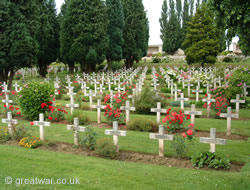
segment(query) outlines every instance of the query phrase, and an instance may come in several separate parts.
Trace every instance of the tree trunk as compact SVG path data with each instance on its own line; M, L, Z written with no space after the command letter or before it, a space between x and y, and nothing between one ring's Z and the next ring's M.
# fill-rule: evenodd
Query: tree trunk
M0 82L3 82L1 83L6 82L7 85L8 81L8 77L9 69L1 69L0 72Z
M10 73L8 85L8 89L10 90L12 86L13 79L15 74L14 70L11 70Z
M133 66L134 59L132 58L128 59L126 59L125 64L125 65L127 69Z
M47 65L45 64L40 64L38 65L39 69L39 72L40 76L44 78L45 77L46 77L47 72L48 74L47 69Z
M68 64L69 68L69 73L72 74L74 73L74 63L70 63Z

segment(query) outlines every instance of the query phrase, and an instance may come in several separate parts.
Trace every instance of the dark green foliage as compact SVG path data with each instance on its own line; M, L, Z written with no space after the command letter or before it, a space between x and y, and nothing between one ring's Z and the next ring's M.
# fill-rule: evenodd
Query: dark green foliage
M85 130L84 136L80 142L81 145L86 148L90 150L94 150L96 146L96 138L97 134L94 130L93 127L86 127L86 132Z
M225 59L224 57L222 61L228 63L233 61L231 57L225 57Z
M174 136L174 139L171 144L171 147L175 149L176 153L179 157L185 157L188 151L188 148L185 142L185 138L182 136L177 134L177 135Z
M124 64L123 62L119 62L115 61L116 62L112 62L111 65L111 69L114 71L118 70L123 68Z
M70 1L66 1L66 5L64 6L63 13L61 20L60 43L61 41L60 52L63 61L69 65L70 72L73 72L74 64L76 62L80 62L82 70L87 71L94 71L97 64L101 64L104 60L106 56L106 51L108 47L108 42L107 29L108 21L106 8L104 2L100 0L87 0L83 1L79 0L74 0Z
M166 103L161 99L157 97L156 97L154 92L149 89L151 88L146 87L139 96L140 97L136 97L135 103L136 111L137 113L142 114L148 114L152 113L150 111L155 105L156 107L156 102L161 102L162 107L164 107L164 103Z
M201 153L197 153L196 156L193 156L191 161L192 161L193 166L197 167L198 168L202 168L206 166L211 167L209 168L221 169L219 168L225 169L229 169L231 164L230 165L230 160L225 158L219 157L221 156L216 155L216 153L207 152L203 152Z
M54 91L54 89L50 84L46 83L30 82L32 83L30 83L24 87L20 93L19 104L21 108L22 112L22 114L26 117L31 120L37 120L39 116L40 113L44 113L44 109L41 108L41 104L44 103L46 103L50 101L51 95L53 95Z
M123 0L124 20L125 23L123 33L124 44L123 45L123 58L125 59L126 67L128 68L133 66L134 61L139 61L142 57L147 55L148 44L149 36L149 25L148 21L142 0Z
M23 127L25 126L19 127L15 126L14 128L13 126L13 139L17 141L18 143L22 138L27 137L32 135L30 133L32 128L30 126L28 127Z
M148 119L143 119L137 118L132 120L131 120L128 125L127 128L129 130L145 132L153 132L157 131L158 128L157 123L154 122Z
M240 37L239 43L240 47L244 55L250 55L250 32L249 27L250 29L250 13L249 9L250 5L250 1L234 0L222 0L224 1L216 0L211 0L211 3L219 14L219 18L220 16L224 20L226 27L232 31L229 32L233 32L234 36L236 34Z
M38 66L40 75L44 78L47 73L47 68L49 64L50 64L58 58L59 54L59 25L58 20L56 16L56 5L54 0L48 0L39 2L41 7L39 10L40 12L40 28L38 31L37 39L40 45L39 47L38 62Z
M218 39L217 34L217 30L214 23L213 16L211 10L207 9L206 4L203 3L203 4L197 11L191 22L188 23L188 29L187 33L186 38L183 44L186 48L185 51L186 59L188 64L197 63L201 63L202 67L206 63L211 63L211 64L215 63L217 54L218 54L220 48Z
M109 46L107 51L107 55L106 55L108 62L116 61L120 61L123 57L122 47L123 45L123 34L124 22L123 9L122 5L121 0L106 0L106 4L108 11L108 16L109 22L107 31L109 40Z
M152 62L155 63L161 63L161 58L157 57L153 57Z
M159 89L162 91L160 92L167 93L171 93L171 89L166 87Z
M115 158L117 155L116 148L115 146L111 140L107 138L103 138L99 140L98 139L96 146L95 152L96 150L96 152L99 156L111 159Z
M9 135L8 128L6 127L0 127L0 144L2 144L10 140L11 138L10 133Z
M32 17L33 10L30 10L34 4L35 3L28 0L22 3L20 2L16 3L5 0L0 0L0 16L1 20L0 27L0 81L6 81L10 80L9 83L10 88L15 71L23 67L29 67L36 62L37 58L38 49L38 45L34 37L33 30L31 30L36 24L35 20L32 26L29 25L30 23L22 13L25 8L26 3L30 3L30 7L26 7Z
M68 113L66 116L66 119L69 124L73 124L74 119L75 117L79 118L79 125L85 125L89 123L90 122L90 118L80 111L75 110L74 112L73 110L73 114Z

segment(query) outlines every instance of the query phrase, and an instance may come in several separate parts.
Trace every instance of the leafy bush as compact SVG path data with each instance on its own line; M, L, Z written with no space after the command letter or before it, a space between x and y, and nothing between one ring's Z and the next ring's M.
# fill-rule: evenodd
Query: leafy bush
M25 137L31 136L29 132L34 128L28 127L23 127L25 126L19 127L15 127L17 126L13 127L13 137L16 141L20 142L19 141Z
M98 140L96 146L96 150L95 150L98 155L106 158L110 158L111 159L116 157L117 155L116 148L112 141L111 140L106 138L101 138L103 139Z
M66 94L62 95L62 100L67 101L71 100L69 99L71 98L67 95Z
M32 82L27 85L20 91L19 104L21 108L23 115L27 117L27 118L31 120L35 120L38 119L40 113L44 113L44 112L41 107L41 104L44 102L49 102L52 94L54 93L54 88L50 85L48 83L44 83Z
M180 101L174 101L170 103L170 106L175 107L180 107ZM184 107L188 107L189 106L189 102L184 101Z
M153 57L152 59L152 63L161 63L161 58L157 57Z
M85 135L80 142L81 145L86 148L90 150L94 150L96 146L96 138L97 134L94 130L93 127L87 127L85 132L84 135Z
M89 123L90 122L90 118L83 113L79 111L75 111L77 110L73 111L73 114L68 114L66 115L66 119L69 124L73 124L74 119L75 117L79 118L79 125L85 125Z
M137 118L132 120L131 120L128 125L127 128L129 130L137 131L148 132L153 132L157 131L158 126L156 125L158 124L148 119L143 119Z
M136 97L135 102L136 112L140 114L151 114L151 108L155 107L156 106L156 102L161 102L162 107L164 107L165 104L166 106L166 101L160 97L157 97L154 92L149 89L151 88L146 87L138 97Z
M111 68L113 71L118 70L123 68L124 63L122 62L112 62L111 64Z
M230 57L225 57L225 59L224 57L222 61L228 63L233 61L234 60Z
M230 165L230 160L216 155L216 153L207 152L203 152L201 153L197 153L195 157L194 155L191 160L193 165L194 166L200 168L205 167L203 166L208 166L208 167L217 169L221 168L225 169L229 169L231 164Z
M166 87L159 89L162 91L160 92L167 93L171 93L171 89Z
M179 157L185 157L188 151L188 148L185 142L186 141L184 137L180 135L176 135L175 134L174 139L171 144L171 147L175 149L176 153Z
M30 136L22 138L19 142L19 146L29 148L37 148L37 147L42 145L42 143L38 137L34 136Z
M9 135L8 128L6 127L0 127L0 144L4 143L10 140L11 138L10 133Z

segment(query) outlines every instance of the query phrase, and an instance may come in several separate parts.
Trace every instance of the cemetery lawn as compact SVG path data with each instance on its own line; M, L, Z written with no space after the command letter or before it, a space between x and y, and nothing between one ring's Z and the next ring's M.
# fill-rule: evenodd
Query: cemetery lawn
M248 140L228 140L226 145L216 145L217 154L226 157L235 162L242 162L246 163L239 172L208 171L203 170L179 168L139 163L135 163L91 157L80 155L69 154L61 152L51 152L46 150L34 149L28 149L14 146L4 145L0 145L0 168L0 189L15 189L16 185L6 185L4 182L6 175L14 178L25 178L29 179L36 178L47 178L58 179L63 178L68 179L77 177L81 184L75 185L21 185L18 189L33 189L37 188L56 189L249 189L250 183L250 157L249 153L250 145L250 141L248 137ZM149 133L143 132L128 131L126 137L119 137L120 151L133 151L154 154L158 155L158 141L149 139ZM53 124L49 127L45 128L46 141L45 147L49 143L65 142L73 144L73 132L66 129L66 124ZM196 119L197 127L208 131L212 124L219 131L225 131L225 120L205 119ZM196 153L209 150L209 145L200 143L198 137L194 143L190 148L188 158ZM165 140L165 156L170 157L175 157L176 153L170 146L170 142ZM104 128L94 127L99 139L103 137L111 138L113 137L104 135ZM249 126L245 123L245 131L238 130L239 132L249 136ZM39 127L34 126L32 134L39 136ZM232 125L232 128L242 128L244 121L234 121L239 123L239 127ZM29 121L19 120L20 125L29 125ZM92 114L96 119L96 112L88 112ZM84 133L80 133L81 138ZM153 115L149 117L156 118Z
M131 163L92 157L81 156L41 150L35 149L28 149L5 145L0 145L1 154L0 155L1 162L0 163L0 189L16 189L16 178L24 178L29 179L38 178L42 179L50 178L55 180L64 178L69 180L77 177L80 183L81 184L51 185L20 185L17 189L104 189L158 189L179 189L177 190L186 189L240 189L249 189L250 183L250 163L246 164L242 169L241 172L232 172L210 171L191 169L185 169L136 163ZM11 185L4 184L4 180L6 176L11 176L13 179L13 184ZM17 183L18 186L19 179Z

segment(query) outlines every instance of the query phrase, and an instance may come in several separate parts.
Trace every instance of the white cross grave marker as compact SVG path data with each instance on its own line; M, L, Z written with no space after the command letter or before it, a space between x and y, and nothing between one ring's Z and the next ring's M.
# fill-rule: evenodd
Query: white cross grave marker
M126 126L128 126L129 120L130 111L135 111L135 107L130 107L130 102L128 101L126 101L126 106L121 106L120 109L122 110L126 110Z
M211 99L211 95L209 93L206 99L202 99L203 102L207 102L207 117L210 117L210 106L211 108L210 103L215 102L215 99Z
M232 114L231 107L227 107L227 113L222 113L221 112L220 117L226 117L227 119L227 135L231 135L231 118L239 118L239 115L237 114Z
M92 109L93 108L97 109L97 122L98 124L101 123L101 109L104 109L105 106L101 105L101 101L99 98L97 101L97 105L92 105Z
M161 113L166 113L167 110L165 109L161 109L161 102L157 102L157 108L151 108L151 112L156 112L157 113L156 122L159 124L161 120L160 117L161 117Z
M113 123L113 130L105 130L105 135L113 135L113 140L114 144L116 147L116 151L119 152L118 140L118 136L126 136L126 131L124 131L118 130L118 123L119 122L115 121Z
M12 113L10 112L7 113L7 118L3 119L2 118L2 123L7 123L8 125L8 131L11 136L13 136L13 124L17 124L18 122L18 120L14 119L12 119Z
M188 110L184 111L184 114L191 115L191 123L195 124L195 115L202 115L202 111L196 111L195 108L195 104L192 104L191 106L191 110Z
M160 125L159 128L159 132L157 133L150 133L149 138L152 139L158 139L159 141L159 155L160 157L164 157L164 140L173 140L173 135L164 134L164 129L166 128L162 125Z
M190 100L188 98L184 98L184 94L182 92L181 94L181 98L177 98L178 101L180 101L180 106L183 111L184 109L184 102Z
M83 127L79 126L79 118L74 118L74 125L67 125L67 130L73 130L74 134L74 145L78 146L79 145L79 141L78 132L85 132L86 128L87 127Z
M50 122L45 122L44 119L44 114L39 114L39 121L33 121L34 125L35 125L39 126L40 130L40 140L42 140L43 142L44 138L44 126L50 127L48 126L50 126Z
M208 144L209 142L210 146L210 152L213 153L216 151L216 144L226 144L226 139L224 139L216 138L216 128L210 128L210 137L200 137L200 143L206 143Z
M240 103L245 103L245 100L240 100L240 96L238 93L236 96L236 99L233 99L229 102L234 103L236 103L236 113L239 114L239 111Z

